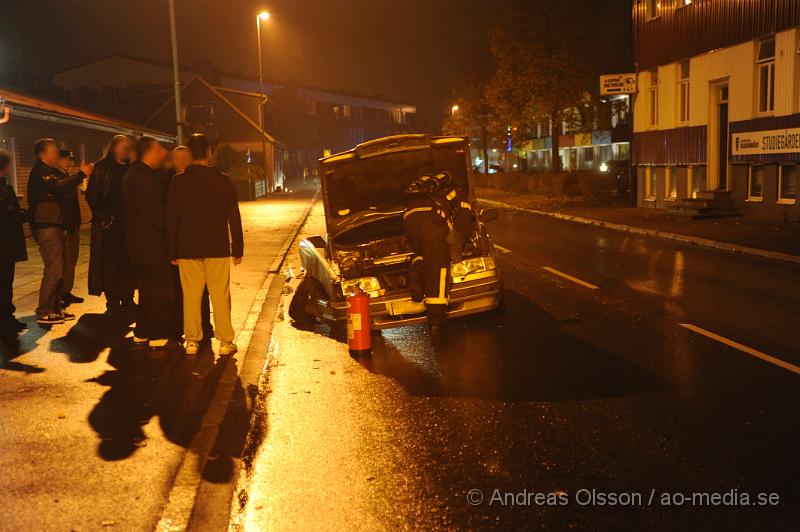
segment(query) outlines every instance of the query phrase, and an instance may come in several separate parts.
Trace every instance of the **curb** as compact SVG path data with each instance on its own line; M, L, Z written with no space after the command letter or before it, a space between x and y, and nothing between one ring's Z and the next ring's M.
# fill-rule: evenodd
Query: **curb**
M293 226L268 270L265 278L258 290L249 310L241 331L237 335L236 340L239 350L226 365L208 408L203 415L199 430L184 453L154 530L161 531L185 531L189 525L201 483L203 466L215 442L242 368L249 353L251 340L269 294L269 289L285 260L290 248L309 216L318 199L316 193L297 223Z
M796 264L800 264L800 256L786 253L744 246L697 237L642 228L558 213L519 207L502 202L479 198L480 202L491 206L515 210L575 223L603 228L615 231L657 238L687 244L743 255L752 256Z

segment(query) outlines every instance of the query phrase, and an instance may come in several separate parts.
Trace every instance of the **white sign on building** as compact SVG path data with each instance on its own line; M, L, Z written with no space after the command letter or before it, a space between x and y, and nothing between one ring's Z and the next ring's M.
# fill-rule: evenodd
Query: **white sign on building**
M636 74L631 73L629 74L622 74L604 75L600 76L600 91L601 95L614 95L635 94L637 91L637 87Z
M737 156L775 154L800 153L800 128L793 128L789 129L735 133L732 134L732 155Z

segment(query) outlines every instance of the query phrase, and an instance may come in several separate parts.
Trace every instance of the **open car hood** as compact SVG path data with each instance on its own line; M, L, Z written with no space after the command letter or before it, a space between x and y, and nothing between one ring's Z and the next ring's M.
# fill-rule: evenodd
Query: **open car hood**
M465 137L432 137L425 135L399 135L374 140L358 145L352 150L321 159L321 180L328 233L335 234L353 224L370 217L370 213L402 212L408 200L405 190L409 183L421 176L447 172L452 176L454 185L463 197L474 198L469 175L469 144Z

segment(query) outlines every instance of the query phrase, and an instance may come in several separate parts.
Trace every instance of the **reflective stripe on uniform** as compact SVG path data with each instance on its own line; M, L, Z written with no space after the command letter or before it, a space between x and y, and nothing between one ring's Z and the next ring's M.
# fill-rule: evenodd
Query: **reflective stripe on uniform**
M447 268L441 268L440 271L439 294L439 298L446 299L446 292L447 272Z
M425 304L436 305L447 305L449 301L448 300L447 298L429 297L431 298L425 298L424 301Z
M418 207L416 208L410 209L405 212L404 211L403 217L404 219L410 215L417 212L431 212L433 209L433 207Z
M455 197L456 196L456 192L455 190L451 190L447 195L446 197L448 201L452 201Z
M416 256L411 260L412 264L414 264L420 261L422 261L425 259L421 256Z
M461 208L467 209L471 209L471 205L467 202L462 201L460 204Z

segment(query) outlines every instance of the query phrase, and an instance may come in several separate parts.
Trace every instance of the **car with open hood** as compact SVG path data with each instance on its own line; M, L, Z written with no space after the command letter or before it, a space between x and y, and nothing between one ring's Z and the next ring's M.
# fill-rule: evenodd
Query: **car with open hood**
M484 224L498 215L495 209L478 210L471 179L468 138L453 136L442 137L414 134L387 137L365 142L350 150L321 159L321 184L327 234L303 239L299 245L303 278L290 304L289 315L295 322L308 325L319 319L331 322L346 321L348 295L360 290L370 295L371 328L376 329L426 322L425 304L412 301L407 279L409 267L414 254L404 236L403 215L409 198L405 192L409 184L422 176L448 172L460 197L466 198L476 216L475 234L471 235L460 259L451 264L452 286L449 298L448 317L453 318L497 309L501 302L501 281L496 267L494 247Z

